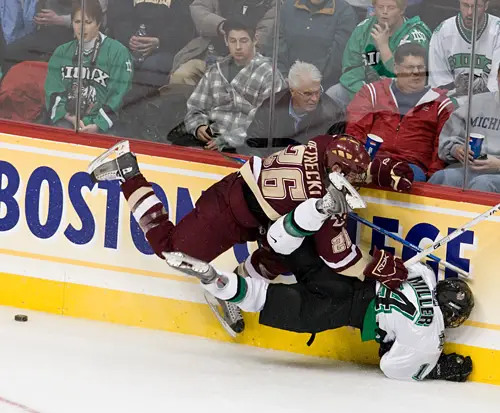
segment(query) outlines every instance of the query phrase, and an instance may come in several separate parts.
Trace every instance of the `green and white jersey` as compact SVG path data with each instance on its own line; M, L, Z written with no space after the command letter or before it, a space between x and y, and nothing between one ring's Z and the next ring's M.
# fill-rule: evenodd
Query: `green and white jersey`
M426 377L435 366L443 349L444 339L444 320L441 310L434 298L433 292L436 285L435 275L432 269L422 263L418 263L409 268L408 280L397 290L391 291L377 282L377 297L375 307L376 320L380 329L384 330L388 334L384 337L383 342L395 341L391 348L382 358L379 366L386 376L390 378L405 380L421 380Z
M94 53L94 49L83 55L81 106L81 119L85 125L96 124L103 133L112 127L124 97L130 88L133 75L133 69L130 54L127 48L119 42L100 33L100 41L96 41L98 53ZM53 124L63 118L67 113L72 114L68 107L75 106L75 102L68 102L76 93L76 88L78 77L77 41L73 40L58 47L49 61L48 73L45 84L46 104Z
M376 46L371 34L374 25L378 23L377 17L373 16L359 23L350 37L343 54L342 64L343 72L340 82L344 88L348 90L352 98L364 85L385 77L394 77L394 57L384 63ZM426 24L417 16L410 19L405 18L403 24L393 33L389 39L389 45L390 49L393 53L400 45L407 43L416 43L422 45L427 51L432 33Z
M471 41L472 32L463 26L461 15L459 14L442 22L435 30L431 39L429 51L429 82L432 87L438 87L453 84L458 85L465 81L468 85L468 75L470 71L472 46ZM479 27L476 40L474 70L475 78L482 83L483 87L474 86L475 93L498 90L497 77L498 64L500 59L500 18L486 13L484 21Z

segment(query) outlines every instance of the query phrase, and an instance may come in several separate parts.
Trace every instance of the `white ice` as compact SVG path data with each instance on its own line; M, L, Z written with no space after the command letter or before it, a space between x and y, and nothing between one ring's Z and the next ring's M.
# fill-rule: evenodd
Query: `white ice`
M213 341L189 336L76 319L0 306L0 413L100 413L148 413L152 412L241 413L383 412L406 413L500 413L500 387L474 383L421 382L398 382L384 378L376 367L363 367L353 364ZM28 314L30 320L25 323L13 321L16 313Z

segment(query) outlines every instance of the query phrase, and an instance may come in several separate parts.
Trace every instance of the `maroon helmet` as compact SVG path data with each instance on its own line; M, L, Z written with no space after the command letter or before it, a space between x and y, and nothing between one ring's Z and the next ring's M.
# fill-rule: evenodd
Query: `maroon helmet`
M365 181L368 168L371 161L370 157L363 144L354 137L347 134L339 134L332 137L331 143L329 143L325 152L325 165L328 173L332 172L334 165L338 165L340 168L343 175L347 177L350 176L357 176L356 182L357 181L361 183Z

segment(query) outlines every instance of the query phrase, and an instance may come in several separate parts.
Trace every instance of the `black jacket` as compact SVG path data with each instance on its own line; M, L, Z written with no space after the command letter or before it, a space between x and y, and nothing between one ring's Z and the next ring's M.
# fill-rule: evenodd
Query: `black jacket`
M109 35L118 40L127 47L130 39L137 31L141 24L146 24L147 37L157 37L160 41L160 47L157 51L169 52L173 56L192 39L195 33L194 27L189 8L191 1L187 0L172 0L170 8L160 3L139 3L134 7L134 0L120 0L116 7L108 7L108 19Z
M247 137L245 147L238 149L240 153L249 155L266 156L292 144L305 144L313 137L329 132L330 134L343 133L345 128L345 110L324 93L315 111L309 113L301 119L296 133L295 128L295 120L289 113L289 108L291 97L290 91L287 89L277 93L276 98L274 120L274 137L272 141L272 147L268 149L270 97L257 110L253 121L247 131Z

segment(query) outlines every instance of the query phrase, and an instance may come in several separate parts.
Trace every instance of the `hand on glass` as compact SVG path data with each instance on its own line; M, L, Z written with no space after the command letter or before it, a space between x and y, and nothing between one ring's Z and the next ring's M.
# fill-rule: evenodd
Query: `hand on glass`
M452 154L460 163L464 164L465 162L465 146L459 145L455 145L452 150ZM473 154L471 150L469 150L469 161L470 163L475 162L473 156Z
M132 51L141 53L144 55L149 55L154 49L158 47L160 42L158 38L154 37L149 37L135 36L135 35L130 38L129 47Z
M42 9L39 13L38 12L32 20L38 25L65 25L64 17L59 15L52 10L48 9Z
M390 36L390 28L387 22L383 24L385 25L375 24L372 29L371 34L371 35L375 43L379 49L384 45L388 45Z
M470 164L470 169L476 172L496 172L496 173L500 172L500 159L494 156L489 156L488 158L483 160L475 159L471 165Z

